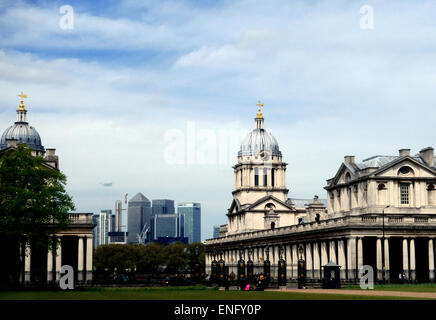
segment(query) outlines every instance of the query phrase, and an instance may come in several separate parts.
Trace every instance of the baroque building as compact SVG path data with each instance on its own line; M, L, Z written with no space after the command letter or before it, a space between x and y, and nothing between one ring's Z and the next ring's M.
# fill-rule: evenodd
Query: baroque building
M238 163L234 166L235 182L234 198L227 215L229 224L220 226L219 238L206 240L206 263L207 273L211 273L211 262L222 258L231 273L237 274L237 262L241 259L254 262L254 273L263 272L263 262L268 259L271 263L271 279L276 282L278 277L278 262L281 257L286 260L287 281L295 281L297 277L297 260L302 257L306 262L306 279L315 282L322 280L322 267L331 261L341 266L341 279L350 282L356 282L360 278L359 271L363 265L372 265L377 280L396 281L403 272L409 281L434 281L436 222L436 173L434 151L430 146L412 157L409 149L401 149L397 156L374 156L357 163L354 156L345 156L334 177L327 180L327 211L322 200L317 197L298 206L299 201L288 199L285 177L286 163L282 162L282 156L276 139L263 128L264 120L260 109L255 119L255 128L245 139L238 154Z
M92 273L93 265L92 261L93 253L93 243L92 230L94 226L92 219L92 213L70 213L70 224L67 229L59 232L54 236L60 238L60 244L54 253L49 250L43 250L31 242L27 244L24 249L24 267L21 273L21 279L23 283L32 282L44 283L54 281L59 281L60 277L60 270L62 265L68 265L72 266L75 273L75 279L81 281L88 280L92 280ZM27 118L27 111L22 100L28 96L20 94L21 100L17 111L17 121L5 130L0 139L0 158L7 153L17 148L18 144L25 144L30 148L33 155L45 158L45 166L53 170L59 170L59 158L54 148L44 148L39 134L35 128L29 125Z

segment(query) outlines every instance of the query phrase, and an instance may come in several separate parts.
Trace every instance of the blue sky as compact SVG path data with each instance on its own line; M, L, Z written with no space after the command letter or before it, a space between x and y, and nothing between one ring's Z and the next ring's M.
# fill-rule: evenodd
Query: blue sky
M202 202L202 238L211 237L213 225L225 223L233 186L233 170L239 142L252 128L258 99L264 102L265 127L276 136L288 167L287 180L290 197L309 198L316 194L325 199L324 181L333 176L345 155L352 154L359 161L376 154L395 155L400 148L412 148L412 154L427 146L436 146L434 133L436 70L436 1L430 1L263 1L14 1L2 0L0 4L0 128L7 128L14 120L18 92L23 91L30 96L26 103L29 121L40 133L44 146L57 148L61 167L68 177L68 191L72 194L78 211L97 212L101 209L113 209L115 200L141 192L151 199L162 198ZM74 30L64 30L59 27L60 7L66 3L74 9ZM368 4L374 8L374 29L360 29L360 7ZM184 152L184 161L171 162L165 157L175 146ZM201 154L205 149L208 156L222 159L218 161L201 161ZM182 135L182 139L170 140L174 134ZM102 182L113 182L112 187L103 187ZM192 128L197 132L193 139L189 132ZM194 153L195 162L188 163Z

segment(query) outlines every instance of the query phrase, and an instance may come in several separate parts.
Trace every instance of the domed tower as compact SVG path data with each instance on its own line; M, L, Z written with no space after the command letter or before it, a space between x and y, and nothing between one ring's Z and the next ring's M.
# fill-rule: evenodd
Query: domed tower
M6 129L2 135L0 141L0 150L4 149L8 147L8 141L13 141L17 144L26 143L35 155L39 155L43 156L45 153L45 149L42 144L41 139L39 134L35 128L29 125L27 121L27 111L24 106L23 99L28 97L24 94L20 94L21 99L20 104L17 110L17 121L11 126Z
M295 224L295 208L286 202L288 193L286 186L285 173L287 164L282 161L282 155L277 141L272 134L264 129L264 119L261 110L262 105L259 101L257 114L255 118L255 127L244 139L238 153L238 163L234 166L235 186L232 204L227 215L229 224L228 234L266 229Z

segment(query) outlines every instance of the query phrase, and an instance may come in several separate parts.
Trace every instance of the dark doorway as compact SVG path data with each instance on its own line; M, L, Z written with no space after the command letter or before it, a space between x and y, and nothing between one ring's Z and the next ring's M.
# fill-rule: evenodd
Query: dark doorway
M369 265L373 268L374 272L374 276L378 281L377 276L377 263L376 242L377 238L375 237L364 237L363 240L363 264L365 265Z
M31 240L30 255L31 279L32 283L44 284L47 280L47 264L48 252L47 245L46 241L38 240Z
M72 236L63 236L62 239L62 257L61 262L62 260L62 265L68 265L72 267L74 271L74 279L75 283L77 280L78 258L78 237Z
M416 238L415 240L416 272L416 280L419 282L428 282L429 280L429 272L428 249L428 238Z
M403 272L403 265L402 252L403 254L402 245L402 238L395 238L393 237L389 239L389 245L390 277L390 281L393 282L399 282L399 274Z
M275 222L271 222L271 229L275 229Z

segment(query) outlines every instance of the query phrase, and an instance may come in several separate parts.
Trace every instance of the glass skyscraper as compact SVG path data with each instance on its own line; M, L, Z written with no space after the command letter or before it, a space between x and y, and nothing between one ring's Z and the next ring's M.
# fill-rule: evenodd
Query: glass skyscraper
M180 229L184 231L182 236L188 238L188 243L201 242L201 207L200 203L188 202L183 202L178 204L177 211L183 222L183 226L180 226Z
M174 200L164 199L154 199L156 200L152 200L152 213L153 215L158 214L173 214L175 213Z
M146 230L150 231L151 217L151 202L141 193L139 193L129 200L128 205L128 236L127 243L136 243L141 242L146 237L141 233ZM138 238L142 236L142 240Z

